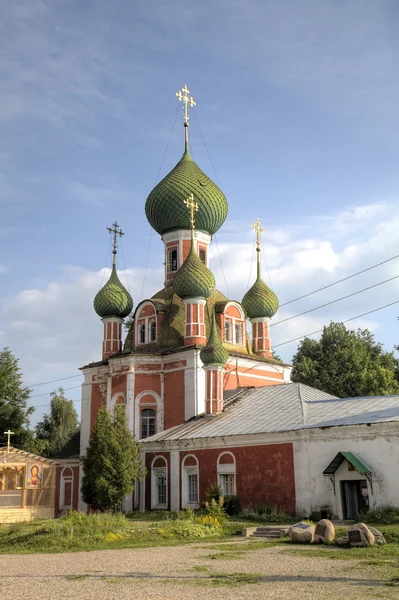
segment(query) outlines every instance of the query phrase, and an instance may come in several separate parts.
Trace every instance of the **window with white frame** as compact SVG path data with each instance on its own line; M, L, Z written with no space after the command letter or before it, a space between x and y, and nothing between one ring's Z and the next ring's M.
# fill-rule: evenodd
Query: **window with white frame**
M218 458L217 468L218 476L218 484L222 490L223 496L230 496L236 494L236 467L234 455L230 452L223 452Z
M159 506L166 505L167 501L167 489L166 476L166 472L160 471L156 474L157 480L157 505Z
M167 258L167 262L168 272L173 272L177 271L177 248L173 248L168 250Z
M240 345L244 345L244 321L241 319L225 316L224 329L224 341L233 344Z
M143 409L141 412L141 438L143 439L155 435L156 431L156 413L154 409Z
M64 508L71 508L73 501L73 470L69 467L65 467L62 472L61 477L60 500L60 506Z
M150 327L150 341L152 342L156 341L157 337L157 324L155 320L151 322Z
M185 507L189 506L194 508L199 506L199 469L198 460L195 455L187 455L184 459L182 465L182 506Z
M151 508L154 509L158 508L162 509L166 509L168 504L168 473L166 459L160 455L153 460L151 468L151 483L152 481L151 490Z

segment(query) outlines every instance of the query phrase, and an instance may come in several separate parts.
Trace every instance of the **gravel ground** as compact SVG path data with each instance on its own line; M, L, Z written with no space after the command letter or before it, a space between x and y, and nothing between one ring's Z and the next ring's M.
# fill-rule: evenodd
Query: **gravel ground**
M291 554L283 547L252 550L235 559L210 559L208 555L220 552L204 545L195 544L187 546L87 552L83 553L35 555L14 555L0 556L0 598L24 599L28 598L90 600L122 600L134 598L153 599L195 599L207 600L276 599L293 600L349 598L353 600L368 598L399 599L399 588L388 587L378 579L378 575L373 567L361 567L355 561L339 561L313 557L311 547L305 556ZM244 573L257 573L263 576L260 583L240 584L236 586L215 584L208 578L217 573L229 574ZM247 542L241 542L243 551Z

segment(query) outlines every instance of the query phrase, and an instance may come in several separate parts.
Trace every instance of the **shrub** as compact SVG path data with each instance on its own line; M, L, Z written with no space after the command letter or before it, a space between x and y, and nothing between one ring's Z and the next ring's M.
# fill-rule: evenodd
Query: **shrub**
M226 512L223 506L224 502L223 496L220 496L218 503L213 497L210 502L206 502L204 510L205 515L217 518L221 524L226 520Z
M388 505L382 505L374 508L366 512L362 512L358 515L358 519L366 523L385 524L399 524L399 507L396 507Z
M218 503L223 494L222 488L216 483L215 483L210 486L206 492L207 503L208 502L209 503L213 500L214 500Z
M240 497L236 495L233 495L225 497L224 502L224 508L228 516L234 516L240 514L242 511L242 507Z
M243 519L250 521L254 521L270 523L289 523L293 521L292 517L281 510L278 506L261 504L254 508L244 509L239 516Z

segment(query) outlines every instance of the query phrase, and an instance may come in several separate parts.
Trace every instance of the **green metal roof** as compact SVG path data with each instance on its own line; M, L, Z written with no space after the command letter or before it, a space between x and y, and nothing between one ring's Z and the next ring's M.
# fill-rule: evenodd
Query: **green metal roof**
M210 334L206 345L200 350L200 358L205 365L225 365L228 359L229 355L228 351L225 349L221 340L216 321L215 310L213 310L212 313Z
M257 273L257 279L253 285L244 296L242 300L242 305L247 314L250 319L261 317L266 317L270 318L274 316L279 307L279 302L275 293L266 285L262 279L260 271L260 265L258 260Z
M94 302L94 310L101 318L112 317L124 318L128 316L132 310L133 306L133 300L130 294L122 284L118 277L115 264L113 264L111 275L109 280L100 290L95 297Z
M345 452L341 451L335 457L328 466L323 472L324 475L331 475L335 473L342 463L346 460L351 464L358 473L362 474L371 473L371 469L367 466L357 457L353 453L349 452Z
M173 288L176 294L182 299L197 298L202 298L207 299L210 295L210 290L215 287L215 279L212 273L203 263L198 256L195 249L193 231L192 231L190 252L184 263L177 272L173 281Z
M145 207L145 213L150 224L160 235L176 229L190 229L190 216L189 212L184 204L184 200L191 194L193 194L201 209L196 216L196 228L212 235L218 231L225 221L228 210L228 203L223 193L218 187L197 165L193 160L187 149L182 158L170 173L152 190L147 199Z

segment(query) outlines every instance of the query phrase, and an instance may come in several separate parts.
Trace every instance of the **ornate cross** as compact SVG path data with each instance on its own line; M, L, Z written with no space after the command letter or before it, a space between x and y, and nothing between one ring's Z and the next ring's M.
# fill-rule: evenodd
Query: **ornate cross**
M7 451L9 454L10 448L10 439L11 435L14 435L14 431L13 433L10 429L7 431L3 433L8 436L7 447Z
M255 230L256 236L257 251L258 250L260 250L261 240L261 235L264 231L264 229L261 225L259 219L257 218L255 222L250 226Z
M190 92L187 87L187 85L186 84L182 90L177 92L176 91L176 95L180 101L182 101L184 105L183 109L184 111L184 115L185 123L188 124L189 118L189 107L192 107L196 105L196 103L193 98L192 96L189 96Z
M190 212L190 220L191 228L194 229L195 225L195 218L194 213L198 211L198 203L195 202L193 193L188 198L184 200L185 205L186 205Z
M121 238L124 234L116 221L115 221L112 226L113 227L107 227L107 229L113 236L113 254L117 254L117 238L118 234Z

